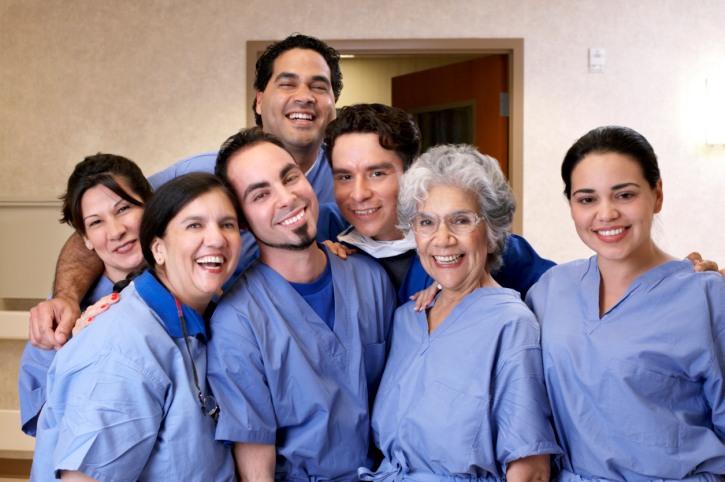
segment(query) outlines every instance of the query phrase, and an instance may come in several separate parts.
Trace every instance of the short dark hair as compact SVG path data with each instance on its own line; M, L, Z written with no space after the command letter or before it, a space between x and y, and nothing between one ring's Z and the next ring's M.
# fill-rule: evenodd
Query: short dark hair
M564 193L568 200L571 200L571 177L574 169L588 154L597 154L616 153L630 158L639 164L642 170L644 178L653 190L661 178L656 154L653 148L646 138L631 128L619 126L602 126L590 131L575 142L568 151L561 166L561 173L565 186Z
M295 33L282 40L269 45L256 62L255 78L254 82L255 92L252 107L256 124L263 127L262 118L256 111L256 92L265 90L273 74L275 60L286 51L297 48L302 49L313 50L322 56L330 69L331 77L331 85L335 100L338 99L343 87L342 76L339 64L340 56L336 50L315 37Z
M75 166L74 170L68 180L66 192L60 198L62 202L62 216L59 222L69 224L81 235L85 235L85 227L81 207L81 200L86 191L98 185L103 185L129 203L142 207L152 196L152 189L141 170L133 161L118 155L98 153L87 157ZM119 184L120 179L140 200L136 199Z
M405 172L419 156L421 148L421 136L420 131L412 116L401 109L380 104L357 104L342 108L335 120L328 125L325 135L325 141L328 151L328 161L332 167L333 151L336 139L342 135L354 133L374 133L378 135L381 147L395 152L402 160Z
M141 220L141 225L139 233L139 241L143 255L149 266L154 267L156 263L151 248L154 238L164 238L169 223L184 207L197 198L211 191L217 190L225 194L230 201L238 218L242 215L237 198L217 176L204 172L194 172L177 177L169 181L159 188L148 203Z

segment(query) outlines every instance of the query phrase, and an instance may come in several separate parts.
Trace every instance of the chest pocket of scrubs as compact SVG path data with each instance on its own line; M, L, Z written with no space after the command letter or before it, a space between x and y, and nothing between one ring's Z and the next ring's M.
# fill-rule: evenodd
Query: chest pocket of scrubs
M467 473L469 469L468 463L471 453L481 436L480 431L489 431L488 426L480 427L487 412L488 402L461 392L436 381L432 381L427 384L426 391L418 405L412 411L409 422L404 420L402 425L408 425L407 430L401 427L401 436L406 436L412 445L418 445L431 461L439 463L452 473Z
M673 399L680 392L679 383L695 383L659 373L634 365L614 360L610 360L607 372L607 410L614 422L610 428L613 436L650 446L675 448L680 446L681 432L681 424L672 409Z
M386 342L370 344L365 346L364 360L365 366L365 371L368 387L368 394L372 401L377 391L382 375L385 363L386 347Z

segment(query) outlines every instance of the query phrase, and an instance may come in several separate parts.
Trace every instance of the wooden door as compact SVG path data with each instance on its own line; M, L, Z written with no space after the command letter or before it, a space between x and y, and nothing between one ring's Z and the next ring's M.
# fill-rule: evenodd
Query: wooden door
M494 55L400 76L392 78L392 105L418 116L430 112L439 112L448 119L461 120L470 116L474 122L470 127L473 134L470 142L477 146L480 152L492 156L498 160L504 175L508 176L508 138L509 134L508 99L508 55Z

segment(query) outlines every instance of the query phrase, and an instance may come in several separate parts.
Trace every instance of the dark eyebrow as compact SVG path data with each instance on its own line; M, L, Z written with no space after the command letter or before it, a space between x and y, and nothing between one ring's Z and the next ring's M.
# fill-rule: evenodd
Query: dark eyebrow
M327 77L319 75L317 75L312 77L313 82L322 82L328 86L328 87L331 86L331 82L330 81Z
M591 194L595 193L595 190L591 189L580 189L571 194L573 195L572 196L580 193L587 194Z
M280 172L280 179L284 178L289 172L291 170L299 167L297 164L293 163L288 163Z
M633 182L628 182L630 183L625 183L616 185L611 188L613 190L617 190L630 186L642 187L638 184Z
M383 163L382 163L370 166L365 170L370 171L371 171L383 169L390 169L394 168L393 164L389 162L385 162Z
M281 72L275 79L275 83L281 80L285 79L298 80L298 75L293 73L287 72Z
M346 174L350 173L350 170L342 168L333 168L332 171L333 175L342 174Z
M257 189L264 188L264 187L268 187L271 185L267 182L260 182L258 183L252 184L248 186L244 193L242 197L242 201L243 203L246 199L249 193Z

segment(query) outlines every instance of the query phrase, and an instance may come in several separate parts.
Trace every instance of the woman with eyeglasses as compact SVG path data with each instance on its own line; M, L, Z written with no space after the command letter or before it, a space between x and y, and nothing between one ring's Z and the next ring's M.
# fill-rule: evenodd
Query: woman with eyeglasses
M398 212L400 228L405 232L413 231L422 265L442 289L430 307L417 312L412 301L399 308L394 317L391 349L373 409L373 439L386 458L375 473L360 468L361 480L392 481L409 480L425 482L451 480L451 477L513 481L548 480L551 454L561 454L549 421L550 410L543 379L538 323L515 291L499 287L490 274L501 265L501 256L515 208L514 197L495 159L479 154L472 146L438 146L425 153L401 178Z
M37 441L31 480L55 480L57 475L63 480L235 480L231 450L214 440L216 405L206 383L206 329L204 315L214 295L234 271L241 247L238 223L239 207L235 196L213 174L195 173L179 177L162 186L148 203L143 215L138 239L144 258L151 268L134 279L123 291L121 300L70 341L73 349L61 349L49 371L47 401L38 421Z

